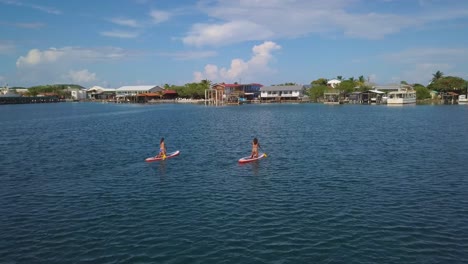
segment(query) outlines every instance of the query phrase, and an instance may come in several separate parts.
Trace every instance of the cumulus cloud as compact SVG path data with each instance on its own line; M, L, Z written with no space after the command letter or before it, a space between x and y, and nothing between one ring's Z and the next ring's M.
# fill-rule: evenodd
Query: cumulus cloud
M190 45L201 46L206 44L217 45L240 42L248 40L262 40L270 37L274 34L269 29L261 25L248 21L233 21L223 24L198 24L194 25L189 35L183 38L183 42Z
M46 63L53 62L57 61L60 57L64 55L64 51L58 50L54 48L45 51L41 51L37 49L34 49L30 50L26 56L20 56L16 63L17 67L20 67L26 65L36 65L40 63Z
M265 1L245 0L234 1L226 0L203 1L204 5L200 5L201 10L214 19L212 23L195 24L182 40L185 44L198 46L228 44L245 41L297 37L313 33L328 34L343 34L350 37L372 39L380 39L408 28L418 28L429 23L467 17L468 13L467 7L463 8L444 3L439 3L428 8L421 8L409 14L399 13L387 13L385 7L392 4L383 2L377 10L369 10L369 6L362 0L286 0L282 1L278 0ZM366 11L359 6L367 7ZM455 0L450 3L457 3Z
M170 19L171 15L169 12L160 10L152 10L150 13L150 15L154 23L157 24L164 22Z
M100 33L102 36L120 38L135 38L139 36L139 34L138 32L120 31L115 30L113 31L105 31Z
M75 70L70 70L66 76L67 79L74 83L80 83L80 84L93 82L97 80L96 75L95 73L92 73L87 70L88 69L82 69L84 70L73 71Z
M110 19L111 22L117 25L131 27L140 27L140 25L137 21L132 19L118 18L114 18Z
M252 49L252 57L247 61L237 58L232 60L229 68L221 67L211 64L206 65L203 72L198 71L193 73L195 81L199 81L204 79L208 79L212 81L236 81L240 79L248 80L249 78L253 78L272 72L272 71L269 67L270 62L274 59L272 53L277 50L281 49L281 46L271 41L266 41L260 45L255 45Z
M40 64L61 63L71 63L81 61L93 61L112 60L122 58L128 56L128 53L124 50L120 48L108 47L96 49L86 49L75 47L65 47L63 48L51 48L46 50L32 49L25 55L18 58L16 64L18 68L32 67L42 65Z

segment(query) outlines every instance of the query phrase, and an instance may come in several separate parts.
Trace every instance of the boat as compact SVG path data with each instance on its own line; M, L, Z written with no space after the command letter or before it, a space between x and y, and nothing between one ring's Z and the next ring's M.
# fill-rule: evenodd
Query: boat
M403 90L401 91L396 91L390 92L388 93L387 104L415 104L416 102L416 92L414 91Z
M153 156L155 157L150 157L145 159L146 162L150 162L159 161L172 158L178 156L180 153L180 151L178 150L167 154L165 159L164 159L161 157Z
M463 95L459 95L458 100L458 104L468 104L468 100L467 96L462 94Z
M259 160L267 156L266 155L265 153L259 153L258 157L256 158L251 158L251 156L244 157L240 159L239 160L238 162L242 164L251 162Z

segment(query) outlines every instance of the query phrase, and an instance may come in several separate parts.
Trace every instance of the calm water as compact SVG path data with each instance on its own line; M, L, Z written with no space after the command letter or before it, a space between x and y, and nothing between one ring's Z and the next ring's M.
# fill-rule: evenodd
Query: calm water
M0 263L460 263L468 261L468 106L328 106L319 104L247 105L237 107L210 107L195 105L129 105L74 103L0 106ZM236 160L250 153L250 142L256 135L268 157L259 162L240 166ZM144 159L156 153L161 135L165 137L168 151L182 150L179 157L158 163L145 163Z

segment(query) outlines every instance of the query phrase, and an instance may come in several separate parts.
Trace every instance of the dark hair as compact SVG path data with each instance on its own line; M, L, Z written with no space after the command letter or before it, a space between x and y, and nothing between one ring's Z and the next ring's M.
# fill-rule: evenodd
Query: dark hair
M258 144L258 139L256 138L254 138L253 141L254 144Z
M164 137L162 137L160 141L160 143L164 142Z

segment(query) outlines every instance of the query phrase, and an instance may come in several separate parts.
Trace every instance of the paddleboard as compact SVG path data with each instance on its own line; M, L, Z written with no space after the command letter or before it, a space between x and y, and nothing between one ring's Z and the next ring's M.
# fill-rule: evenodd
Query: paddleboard
M240 161L237 162L242 163L247 163L259 160L265 157L265 154L263 153L259 153L259 156L256 158L250 158L250 156L244 157L238 160Z
M180 153L180 151L178 150L167 154L166 157L166 159L168 159L178 156ZM158 157L154 156L156 157L150 157L144 160L147 162L149 162L160 161L164 159L162 157Z

